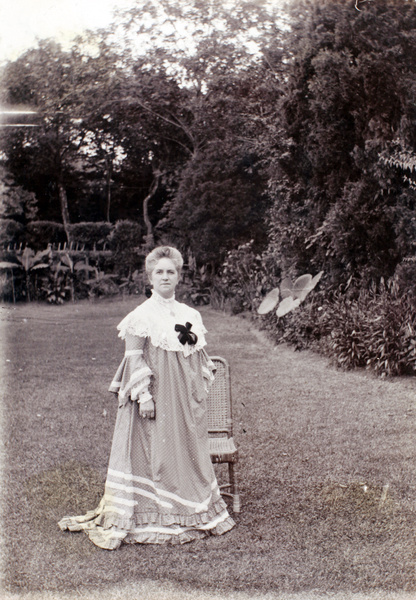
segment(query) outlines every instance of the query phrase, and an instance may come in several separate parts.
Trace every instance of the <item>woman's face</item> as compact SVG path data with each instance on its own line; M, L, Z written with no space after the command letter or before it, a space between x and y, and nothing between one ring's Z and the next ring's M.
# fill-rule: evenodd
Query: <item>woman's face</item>
M150 281L154 290L161 296L165 298L171 298L173 295L179 279L179 275L176 269L175 265L171 259L164 257L157 262L150 276Z

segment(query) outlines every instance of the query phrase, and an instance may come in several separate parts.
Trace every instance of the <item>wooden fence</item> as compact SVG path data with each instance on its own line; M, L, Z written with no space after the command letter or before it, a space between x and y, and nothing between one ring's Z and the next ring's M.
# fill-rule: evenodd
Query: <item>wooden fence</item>
M113 251L108 248L108 243L98 244L94 243L90 248L86 243L76 242L70 242L69 245L66 241L65 243L48 243L45 250L49 249L54 253L63 253L74 254L82 252L90 256L111 255ZM4 251L9 252L20 253L25 249L26 245L22 243L10 243L3 246Z

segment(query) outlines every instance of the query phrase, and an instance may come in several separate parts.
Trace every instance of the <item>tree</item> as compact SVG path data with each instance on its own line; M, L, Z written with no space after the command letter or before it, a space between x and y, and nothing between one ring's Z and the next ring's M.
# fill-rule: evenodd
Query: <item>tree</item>
M146 226L146 244L149 249L154 244L153 225L150 218L151 204L155 202L158 194L163 194L162 204L168 195L170 186L177 172L186 162L192 152L192 129L188 127L188 118L186 107L188 91L180 88L175 80L167 75L162 68L149 67L145 61L137 59L131 70L121 93L122 101L114 109L114 119L119 123L125 157L123 165L124 177L128 177L129 187L134 187L135 197L139 195L141 203L141 214Z
M270 248L286 269L301 272L312 264L331 274L335 283L353 276L364 282L382 276L389 277L414 240L399 235L397 225L409 211L414 211L414 193L404 189L403 182L391 169L381 168L379 154L398 137L413 150L416 140L414 99L416 66L412 58L415 52L416 7L413 3L384 0L360 5L360 11L356 10L353 2L327 1L318 3L298 2L294 7L292 32L287 39L286 61L288 66L287 84L283 98L276 106L276 117L267 119L269 130L265 144L270 147L269 174L273 203L270 222Z
M148 58L149 64L160 66L180 84L199 93L205 92L207 82L230 72L230 55L233 56L233 72L246 69L249 64L256 63L260 55L260 50L270 45L271 40L280 40L287 15L285 10L281 10L266 0L234 0L232 4L225 4L220 0L189 0L185 3L173 2L166 0L148 0L134 4L132 8L120 12L114 28L120 35L120 30L125 32L125 46L130 48L134 56L140 55Z
M149 131L148 140L153 136L151 163L154 175L151 190L161 189L157 184L160 180L170 194L164 208L165 216L157 230L173 236L181 245L190 246L193 253L201 261L208 259L218 264L227 248L250 238L264 239L264 230L259 234L259 223L264 220L265 203L253 146L253 140L258 122L260 101L252 90L260 80L255 74L259 58L249 50L250 41L258 48L269 39L281 35L274 13L265 9L266 3L239 2L231 12L216 0L205 3L194 1L184 6L153 0L127 12L124 17L127 28L148 41L144 64L136 71L141 75L132 104L140 121L140 132ZM157 85L155 76L166 79L164 86ZM142 71L149 63L152 67L147 78ZM179 31L190 33L185 44Z
M259 251L266 243L265 215L268 205L268 198L265 192L265 183L256 146L257 139L263 126L260 116L265 108L267 97L262 70L250 67L246 71L209 81L204 100L205 135L199 137L204 141L180 174L177 191L169 206L166 222L170 224L182 245L190 247L199 264L211 263L213 272L219 266L226 252L250 240L254 240L254 250Z
M147 229L146 241L151 246L163 210L163 232L196 249L197 237L184 235L183 217L189 209L203 235L207 250L221 249L214 261L218 264L223 249L250 238L265 239L261 224L266 206L255 141L267 110L267 100L256 91L266 89L261 79L265 73L275 79L281 69L274 64L271 76L260 62L260 49L281 35L275 15L265 2L253 3L243 0L230 11L217 0L202 3L198 0L180 6L161 0L148 0L124 14L114 27L124 27L135 40L147 40L140 52L127 43L116 55L111 46L112 30L79 40L69 53L48 41L7 67L5 76L7 98L10 103L24 102L36 107L41 118L41 126L32 130L10 132L4 146L9 164L20 184L37 193L41 217L61 218L70 238L70 220L80 220L86 214L96 217L101 195L106 219L144 219ZM188 31L188 46L184 45L180 30ZM216 227L214 221L219 218L224 226Z
M68 181L74 178L76 170L75 162L83 137L77 126L74 97L76 86L74 82L74 68L82 66L74 64L74 55L62 51L59 45L49 42L43 42L38 50L30 50L6 69L5 80L6 99L10 104L21 103L32 106L39 113L40 119L39 126L10 132L5 141L5 151L7 158L7 165L18 181L28 189L33 189L29 180L43 177L52 187L52 192L59 201L61 218L69 242L70 234L68 226L71 222L66 187Z
M65 52L54 42L42 42L39 48L31 50L7 67L4 77L4 94L9 104L24 103L37 110L39 126L33 128L11 129L3 134L4 142L3 146L9 168L14 174L17 180L29 190L37 190L42 209L56 218L60 215L69 241L70 237L69 223L77 216L77 196L85 202L90 180L105 180L107 198L106 217L109 213L111 176L119 148L118 127L111 120L111 102L118 97L118 83L122 75L117 66L117 58L102 41L95 56L82 52L82 45ZM56 200L59 204L59 213L55 210ZM67 197L73 199L73 207Z
M22 187L16 184L11 174L4 167L0 166L0 196L1 200L0 209L0 219L12 219L24 224L35 219L37 212L37 201L34 193L29 192Z
M77 39L77 45L71 51L76 55L83 65L80 78L77 83L78 89L77 98L79 118L78 125L86 132L84 137L85 143L80 148L88 178L92 181L92 185L99 183L105 192L104 214L105 220L110 221L112 198L112 184L114 180L114 175L120 171L120 166L125 156L125 152L123 136L117 117L119 113L119 104L124 100L122 92L128 70L122 61L122 57L114 51L106 35L89 33ZM95 47L96 51L92 54L87 50L91 47Z

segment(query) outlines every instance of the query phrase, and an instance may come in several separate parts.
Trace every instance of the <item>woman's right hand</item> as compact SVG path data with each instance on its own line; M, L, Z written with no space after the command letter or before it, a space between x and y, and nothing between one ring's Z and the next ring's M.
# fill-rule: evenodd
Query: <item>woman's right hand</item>
M139 413L142 418L146 418L153 419L155 418L155 405L154 401L151 399L139 404Z

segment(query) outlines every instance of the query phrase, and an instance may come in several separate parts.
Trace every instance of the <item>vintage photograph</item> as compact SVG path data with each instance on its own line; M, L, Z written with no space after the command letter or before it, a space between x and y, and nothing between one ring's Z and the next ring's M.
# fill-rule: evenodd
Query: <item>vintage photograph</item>
M9 600L416 600L416 0L13 0L0 6L0 598Z

